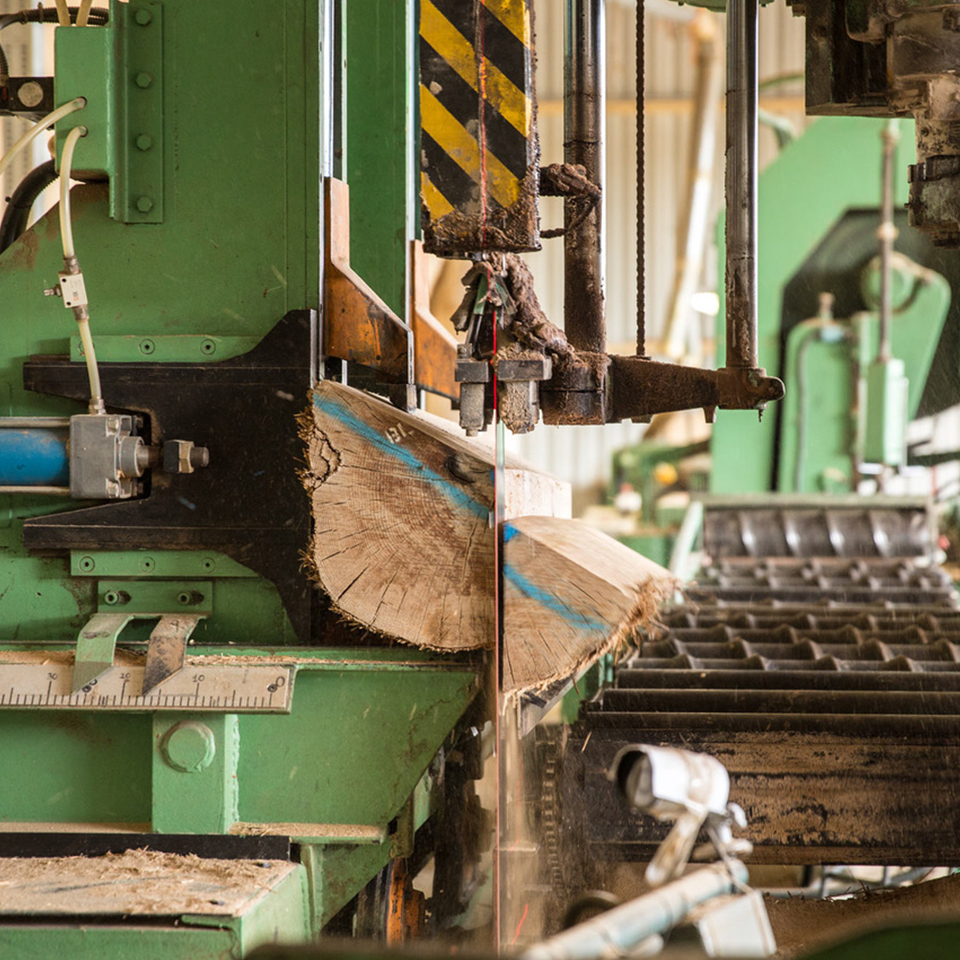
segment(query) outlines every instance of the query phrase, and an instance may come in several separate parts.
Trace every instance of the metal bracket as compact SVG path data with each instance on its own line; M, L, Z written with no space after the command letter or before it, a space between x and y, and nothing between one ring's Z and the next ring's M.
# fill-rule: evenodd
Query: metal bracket
M213 611L213 583L208 580L182 580L178 581L160 580L105 580L98 583L98 607L122 609L123 613L145 618L172 615L191 615L210 616Z
M95 682L99 677L113 666L113 659L117 640L122 630L136 616L131 613L96 613L79 633L71 689L74 693Z
M45 76L29 77L9 77L5 88L0 89L0 116L13 115L39 119L51 112L54 108L55 103L53 78Z
M134 3L113 5L110 16L118 21L115 36L116 61L119 65L117 91L117 115L119 126L116 142L116 185L111 191L111 217L126 223L161 223L164 219L163 48L163 5L157 0L142 0Z
M181 669L186 644L200 620L209 615L212 609L212 583L208 581L173 582L167 581L101 581L98 587L98 604L110 607L125 607L121 610L96 613L79 633L71 689L74 693L92 684L112 666L117 641L121 632L132 620L160 618L149 639L144 685L144 693ZM178 606L189 609L175 613Z

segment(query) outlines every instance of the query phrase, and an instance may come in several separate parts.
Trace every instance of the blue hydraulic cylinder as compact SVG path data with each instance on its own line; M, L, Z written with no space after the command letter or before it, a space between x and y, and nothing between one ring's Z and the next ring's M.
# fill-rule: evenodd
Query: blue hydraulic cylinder
M69 485L68 428L4 427L0 418L0 486L64 486Z

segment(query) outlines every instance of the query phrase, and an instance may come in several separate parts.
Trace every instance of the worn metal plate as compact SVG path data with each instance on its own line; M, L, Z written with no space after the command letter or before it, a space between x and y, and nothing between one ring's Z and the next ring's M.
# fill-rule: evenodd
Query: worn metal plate
M421 196L425 250L450 256L491 249L515 251L539 249L537 209L539 151L535 134L533 39L529 0L422 0L420 20Z

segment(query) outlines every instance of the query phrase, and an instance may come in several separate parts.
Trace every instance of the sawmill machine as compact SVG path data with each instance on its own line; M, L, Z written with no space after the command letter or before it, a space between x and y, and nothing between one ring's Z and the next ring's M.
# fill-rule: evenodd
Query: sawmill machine
M496 658L494 458L424 423L416 408L426 390L458 402L468 431L480 430L490 415L495 350L512 346L497 374L521 427L541 405L549 422L599 422L684 405L758 408L781 393L747 351L725 371L692 371L604 354L596 329L603 299L594 283L589 335L564 337L537 315L518 263L508 291L501 259L538 246L539 151L536 142L532 10L528 2L433 4L370 2L262 4L142 0L29 9L0 17L0 41L33 21L55 32L53 76L16 76L0 56L0 111L18 133L0 172L36 148L51 154L13 188L0 231L0 302L5 332L0 375L0 746L5 774L0 792L0 944L6 956L244 955L262 942L301 942L333 929L396 941L423 928L455 927L481 882L474 860L485 847L471 784L480 774L484 721L499 715L490 664ZM395 612L385 585L366 630L350 612L360 573L332 590L355 556L330 531L377 553L375 572L392 559L373 536L402 526L388 521L429 495L468 515L480 558L454 590L439 587L416 608L420 622L446 629L445 643L399 644L377 618ZM427 246L477 261L470 331L462 346L425 309L417 232L422 203ZM599 189L589 164L573 155L544 178L568 194L573 225L595 240L570 242L595 269ZM338 503L320 502L349 476L346 450L323 445L336 429L352 432L354 445L407 476L367 469L384 486L365 496L347 484ZM411 580L444 550L410 550L396 550ZM530 322L503 338L493 311L499 298ZM578 41L579 102L588 103L601 59L584 66ZM432 856L435 877L427 909L411 878ZM33 202L55 181L60 202L30 226ZM514 577L527 598L564 617L567 606ZM445 621L449 599L476 603L472 619ZM427 464L423 450L456 450ZM459 549L449 527L435 542ZM605 643L608 625L586 620Z
M726 353L723 367L709 370L658 362L645 355L642 315L635 355L607 354L602 310L603 2L572 0L566 6L565 156L541 159L537 143L533 5L530 0L287 2L136 0L24 11L0 18L0 40L20 23L44 21L56 32L53 76L13 76L0 56L0 112L23 132L0 169L36 141L54 156L13 190L0 233L0 309L5 327L0 368L0 746L5 774L0 791L0 945L8 956L243 956L264 942L303 942L336 930L396 941L422 930L457 929L485 894L477 868L485 825L472 793L485 751L506 764L507 702L528 731L618 633L610 622L585 616L582 597L558 595L521 572L550 516L509 525L502 426L525 432L537 423L598 424L683 409L763 411L784 389L759 363L756 315L756 3L734 0L730 8ZM513 602L533 624L555 616L595 643L570 669L542 665L511 700L503 696ZM565 198L566 305L563 331L541 313L521 253L539 248L538 199L551 195ZM427 251L473 261L454 339L425 309L420 227ZM454 400L467 435L498 423L494 452L430 422L417 409L425 391ZM517 810L493 826L492 943L499 944L512 883L496 871L518 851L502 841ZM373 552L372 577L395 563L407 579L361 599L364 572L349 572L361 551ZM402 521L419 513L438 524L429 543L413 550ZM458 549L454 589L417 575ZM27 227L32 200L55 178L60 203ZM923 203L951 182L936 163L923 173ZM426 905L411 878L432 856L435 881ZM396 625L412 606L423 643ZM634 576L628 560L607 564L609 578Z
M302 941L333 928L393 939L420 928L425 913L411 876L432 855L436 867L428 920L437 929L463 913L479 823L466 782L479 775L483 721L498 714L485 646L496 649L492 462L474 445L430 465L410 452L419 443L454 443L418 429L417 403L425 390L456 400L469 433L486 425L498 383L518 429L536 422L604 422L681 406L759 409L783 388L758 368L749 342L724 370L692 370L604 353L598 243L601 147L596 92L602 78L596 3L570 6L571 153L541 178L535 123L533 13L530 2L194 3L183 0L31 8L0 17L0 40L34 21L55 33L53 76L16 76L0 57L0 110L19 133L0 173L35 145L52 156L18 183L3 214L0 295L4 329L0 423L0 747L6 772L0 792L0 942L6 955L243 955L262 941ZM331 527L355 516L344 537L379 547L363 523L383 508L404 512L425 490L468 512L482 556L458 592L485 609L461 628L444 624L448 590L427 598L418 612L469 643L402 645L376 619L394 608L384 592L365 631L349 615L359 573L334 592L328 582L350 568L351 550L334 545ZM539 247L537 199L549 191L567 196L573 300L583 300L584 330L561 333L539 314L516 252ZM476 260L461 346L425 309L417 235L422 207L427 248ZM324 427L350 430L361 447L414 477L356 503L356 514L317 499L348 477L344 451L323 446ZM55 180L60 202L29 226L32 203ZM568 608L514 576L522 595L562 616ZM397 551L415 578L431 554ZM605 643L607 624L586 620Z
M416 67L412 3L252 3L140 0L98 8L29 9L0 18L0 42L11 43L22 22L43 20L56 35L53 76L16 76L0 58L0 121L54 156L22 181L4 212L0 307L5 332L0 377L0 751L4 772L0 789L0 952L5 956L243 956L263 941L308 941L332 919L368 887L362 932L383 938L390 906L403 907L393 934L415 927L422 912L406 867L440 808L479 757L479 655L448 656L368 639L329 612L329 598L302 570L312 531L311 505L301 478L306 456L298 422L316 382L351 367L357 386L368 380L406 411L418 387L453 395L454 340L413 309L411 75ZM29 210L45 185L59 180L60 204L27 229ZM447 888L450 913L460 912L459 867ZM350 266L350 226L359 267L368 284ZM347 207L346 179L360 198ZM458 813L446 845L455 848Z

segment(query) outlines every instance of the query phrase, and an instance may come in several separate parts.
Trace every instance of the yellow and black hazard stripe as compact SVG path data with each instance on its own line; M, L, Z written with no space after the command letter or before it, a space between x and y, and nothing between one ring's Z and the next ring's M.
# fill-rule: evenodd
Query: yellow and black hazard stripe
M458 255L487 250L525 250L538 248L536 205L538 154L535 132L534 62L532 46L531 0L421 0L419 51L420 58L421 192L425 248L439 254Z

